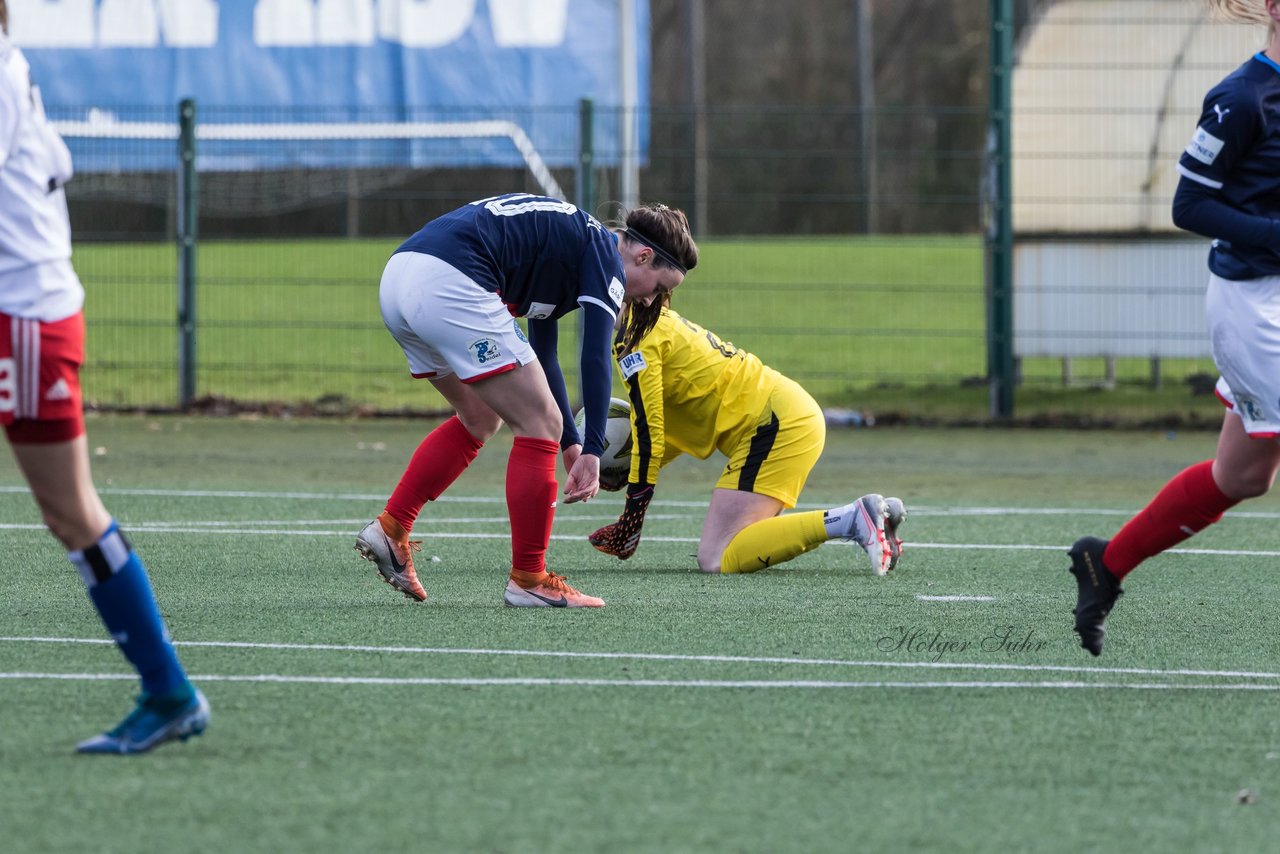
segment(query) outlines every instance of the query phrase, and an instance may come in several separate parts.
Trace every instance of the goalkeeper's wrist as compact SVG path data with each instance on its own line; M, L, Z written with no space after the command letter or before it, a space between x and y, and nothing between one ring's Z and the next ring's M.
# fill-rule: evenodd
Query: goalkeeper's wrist
M651 484L643 483L629 483L627 487L627 494L625 512L631 513L638 512L643 513L652 499L654 488Z
M627 499L644 497L646 500L652 497L654 486L647 483L636 483L632 482L627 485Z

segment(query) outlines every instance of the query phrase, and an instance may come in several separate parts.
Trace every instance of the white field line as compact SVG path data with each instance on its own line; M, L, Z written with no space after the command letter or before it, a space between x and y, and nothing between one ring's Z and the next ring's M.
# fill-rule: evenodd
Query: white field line
M305 528L305 520L286 523L294 527L285 528L213 527L222 524L209 522L157 523L130 523L124 526L128 533L157 533L294 537L319 537L324 536L353 538L358 531L352 528L329 530ZM1067 552L1070 544L1050 544L932 543L904 539L904 549L1039 551ZM434 517L429 520L431 530L422 532L424 539L509 540L510 531L488 532L447 532L438 529L450 521L447 517ZM1280 550L1212 549L1174 548L1166 550L1165 554L1280 557ZM0 530L45 531L45 526L37 523L0 523ZM645 542L685 543L690 544L699 542L697 537L646 536ZM586 534L552 534L552 541L581 542ZM616 521L616 516L586 518L568 517L562 521ZM854 543L835 540L822 544L829 547L851 547ZM253 521L236 521L226 525L253 525ZM368 523L362 519L357 524ZM659 517L645 516L650 519Z
M202 681L393 685L691 687L740 688L990 688L1193 690L1280 690L1280 684L1111 683L1060 681L909 681L731 680L626 680L558 678L443 678L301 677L265 674L253 676L207 675L193 677ZM1280 673L1178 669L1112 668L960 662L905 662L667 654L466 649L229 642L177 641L177 646L294 650L348 651L403 654L505 656L776 664L874 668L1081 673L1280 680ZM286 536L352 536L352 531L297 531L297 525L362 524L365 518L347 520L215 521L130 525L130 530L163 533L208 533ZM384 495L249 491L104 489L105 494L189 497L383 501ZM1128 510L1065 508L911 507L912 515L1132 515ZM0 673L0 679L134 680L134 674ZM1065 550L1066 546L1019 544L958 544L909 542L911 548L964 549ZM31 643L114 644L110 639L0 637L0 642ZM1171 549L1175 553L1229 555L1280 556L1279 551L1187 549ZM431 524L467 523L506 524L504 516L477 518L434 517ZM506 539L509 533L457 533L433 531L431 537ZM505 503L502 497L445 497L446 502L490 504ZM930 597L921 595L921 601L991 601L989 596ZM1280 513L1238 511L1230 516L1276 520ZM0 529L44 530L40 524L0 524ZM653 541L694 543L697 537L648 537ZM703 507L704 502L654 502L673 507ZM289 525L289 529L229 527L235 525ZM26 487L0 486L0 493L24 493ZM579 536L560 535L556 540L579 540ZM577 521L595 521L597 517L568 517Z
M129 522L126 527L129 531L160 528L171 530L181 526L193 529L215 529L236 526L250 526L254 528L265 526L291 527L340 525L351 526L349 532L353 535L370 522L370 516L346 519L208 520L175 520L167 522ZM460 524L474 524L509 525L509 516L504 515L484 517L456 517L424 516L422 520L425 524L433 526ZM564 520L578 522L616 522L619 515L615 514L592 516L573 515ZM43 525L30 523L0 523L0 529L45 530ZM688 520L688 514L650 514L645 515L645 520Z
M178 647L292 651L349 652L383 654L441 656L451 655L670 662L697 662L719 664L763 664L776 665L933 670L951 670L1153 676L1162 678L1191 677L1275 680L1280 684L1280 672L1223 670L1128 668L1000 663L996 662L945 662L829 659L623 652L559 651L543 650L316 644L222 641L174 641ZM42 644L115 645L113 640L102 638L27 637L0 637L0 643Z
M928 543L909 540L904 540L904 549L981 550L1012 550L1016 551L1029 550L1068 552L1070 545L1019 544L963 543ZM1224 549L1173 548L1165 550L1163 554L1280 557L1280 550ZM845 543L833 541L824 545L846 545Z
M219 682L340 685L502 687L611 687L754 689L1042 689L1201 691L1280 691L1280 685L1248 683L1193 684L1165 683L1121 683L1057 681L860 681L780 680L669 680L631 679L416 677L410 678L294 676L275 674L244 675L196 674L190 677L197 683ZM132 674L0 672L0 680L131 681L137 678Z
M194 528L155 523L147 524L131 523L124 526L128 534L153 533L197 534L208 535L253 535L283 537L315 537L324 536L354 538L359 529L330 530L251 528ZM429 534L423 533L424 539L479 539L510 540L510 532L444 532L433 529ZM698 537L674 537L646 536L646 542L697 543ZM15 530L44 531L45 527L40 524L24 524L0 523L0 530ZM585 533L574 535L552 535L551 540L584 542ZM616 521L617 516L609 516L608 521ZM367 524L368 520L362 520L361 525ZM1064 553L1067 547L1061 546Z
M97 490L104 495L204 498L265 498L269 499L366 501L384 503L388 493L326 493L281 491L138 489L105 487ZM1018 516L1040 515L1105 516L1132 516L1139 508L1121 509L1089 507L990 507L966 505L936 506L910 504L910 515L935 516L982 516L995 515ZM437 501L442 504L457 503L506 504L502 495L482 496L446 496ZM1271 520L1280 519L1280 511L1233 511L1226 513L1229 517ZM707 501L684 501L664 500L658 497L651 506L660 507L704 508ZM0 485L0 494L30 492L25 485ZM807 502L801 502L796 509L827 509L832 505ZM621 505L621 500L602 496L597 501Z
M989 602L994 601L994 597L989 596L971 595L933 595L917 594L915 598L920 601L929 602Z

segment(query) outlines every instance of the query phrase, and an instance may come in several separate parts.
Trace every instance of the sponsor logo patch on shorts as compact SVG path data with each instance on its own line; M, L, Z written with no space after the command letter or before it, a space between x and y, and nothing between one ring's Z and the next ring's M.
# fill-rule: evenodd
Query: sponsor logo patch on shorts
M489 338L483 338L471 342L468 347L474 361L479 365L483 366L494 361L502 356L502 352L497 342Z
M1219 154L1225 142L1207 132L1204 128L1197 128L1196 132L1185 150L1189 156L1207 165L1211 165Z
M625 290L623 283L619 281L618 277L613 277L608 287L608 292L610 297L617 306L621 306L623 301Z
M528 340L523 330L517 321L513 319L513 328L518 339L523 343L528 343Z
M1258 401L1250 395L1238 393L1234 395L1236 405L1244 417L1250 421L1264 421L1266 417Z
M619 360L619 366L624 379L629 379L637 373L647 367L647 363L642 354L638 352L634 352L625 356Z
M545 319L550 318L556 307L555 304L536 302L532 302L525 316L530 319Z

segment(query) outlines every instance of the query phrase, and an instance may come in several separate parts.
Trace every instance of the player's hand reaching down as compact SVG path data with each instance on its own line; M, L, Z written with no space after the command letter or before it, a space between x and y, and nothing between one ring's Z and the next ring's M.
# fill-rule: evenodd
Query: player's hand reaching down
M589 542L599 551L626 560L634 554L639 544L645 513L653 495L653 486L646 484L631 484L628 488L625 508L618 521L597 530L588 537Z
M576 462L581 454L582 448L582 444L574 444L562 449L561 456L566 476L571 473Z
M597 494L599 489L599 456L591 454L580 454L573 463L569 476L564 487L565 503L569 504L581 501L584 502Z

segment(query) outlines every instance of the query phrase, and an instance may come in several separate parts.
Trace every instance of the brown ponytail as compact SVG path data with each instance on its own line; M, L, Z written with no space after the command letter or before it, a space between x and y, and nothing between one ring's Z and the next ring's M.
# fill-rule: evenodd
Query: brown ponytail
M621 228L621 239L650 247L655 251L654 265L680 270L683 274L695 268L699 259L698 248L691 235L687 218L682 211L660 204L644 205L627 213ZM646 306L639 303L624 304L621 322L615 341L615 348L619 354L635 350L641 341L656 325L663 309L670 305L670 294L663 294Z
M641 341L656 325L662 313L670 304L670 294L662 294L647 306L641 303L626 303L623 307L620 326L615 339L615 352L619 356L637 349Z

